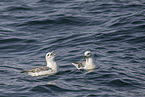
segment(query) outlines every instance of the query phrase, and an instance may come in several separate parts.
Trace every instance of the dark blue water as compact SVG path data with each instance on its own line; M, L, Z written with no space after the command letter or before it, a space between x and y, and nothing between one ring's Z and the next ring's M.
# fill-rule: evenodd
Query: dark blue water
M145 97L145 0L0 0L0 71L0 96L23 97L63 97ZM26 74L20 73L23 70L46 65L44 55L50 51L54 50L56 55L56 61L60 68L60 70L57 75L48 76L32 77ZM99 68L94 71L89 73L85 71L76 70L76 68L71 64L72 62L82 60L83 54L87 49L93 52L95 61Z

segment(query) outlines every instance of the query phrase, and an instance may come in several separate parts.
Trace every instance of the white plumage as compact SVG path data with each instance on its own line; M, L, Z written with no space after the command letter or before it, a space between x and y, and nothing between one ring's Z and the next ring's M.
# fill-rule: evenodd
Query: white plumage
M75 66L76 66L77 69L82 69L89 70L97 68L96 67L96 66L93 60L92 55L90 51L86 51L84 54L84 59L86 59L86 61L81 62L77 62L71 63Z
M48 52L45 57L46 59L47 65L43 67L34 68L29 70L23 70L22 73L27 73L32 76L36 76L47 75L52 75L57 73L58 71L58 66L54 60L55 56L55 53L54 55L52 54L54 51L50 52Z

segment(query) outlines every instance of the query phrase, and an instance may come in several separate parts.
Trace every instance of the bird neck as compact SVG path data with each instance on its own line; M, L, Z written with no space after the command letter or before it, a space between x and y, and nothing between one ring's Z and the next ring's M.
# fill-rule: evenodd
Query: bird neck
M51 61L47 61L47 67L54 69L57 69L58 67L55 61L53 60Z
M86 61L85 68L88 69L94 69L95 67L95 65L93 59L90 57L86 59Z
M86 63L92 63L93 61L94 60L90 57L88 58L86 58Z

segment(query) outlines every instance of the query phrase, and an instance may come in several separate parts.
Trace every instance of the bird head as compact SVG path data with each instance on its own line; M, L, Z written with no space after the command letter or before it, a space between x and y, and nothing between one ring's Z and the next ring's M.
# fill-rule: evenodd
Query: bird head
M91 57L91 52L90 51L86 51L84 54L84 58L82 59L85 59Z
M50 52L49 51L46 55L46 61L53 61L55 57L56 54L52 54L54 51Z

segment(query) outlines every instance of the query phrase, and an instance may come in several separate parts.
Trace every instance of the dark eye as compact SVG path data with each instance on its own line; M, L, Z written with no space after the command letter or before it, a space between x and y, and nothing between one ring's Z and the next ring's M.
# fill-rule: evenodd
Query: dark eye
M50 54L46 55L49 56L49 55Z
M89 55L90 55L90 53L86 54Z

